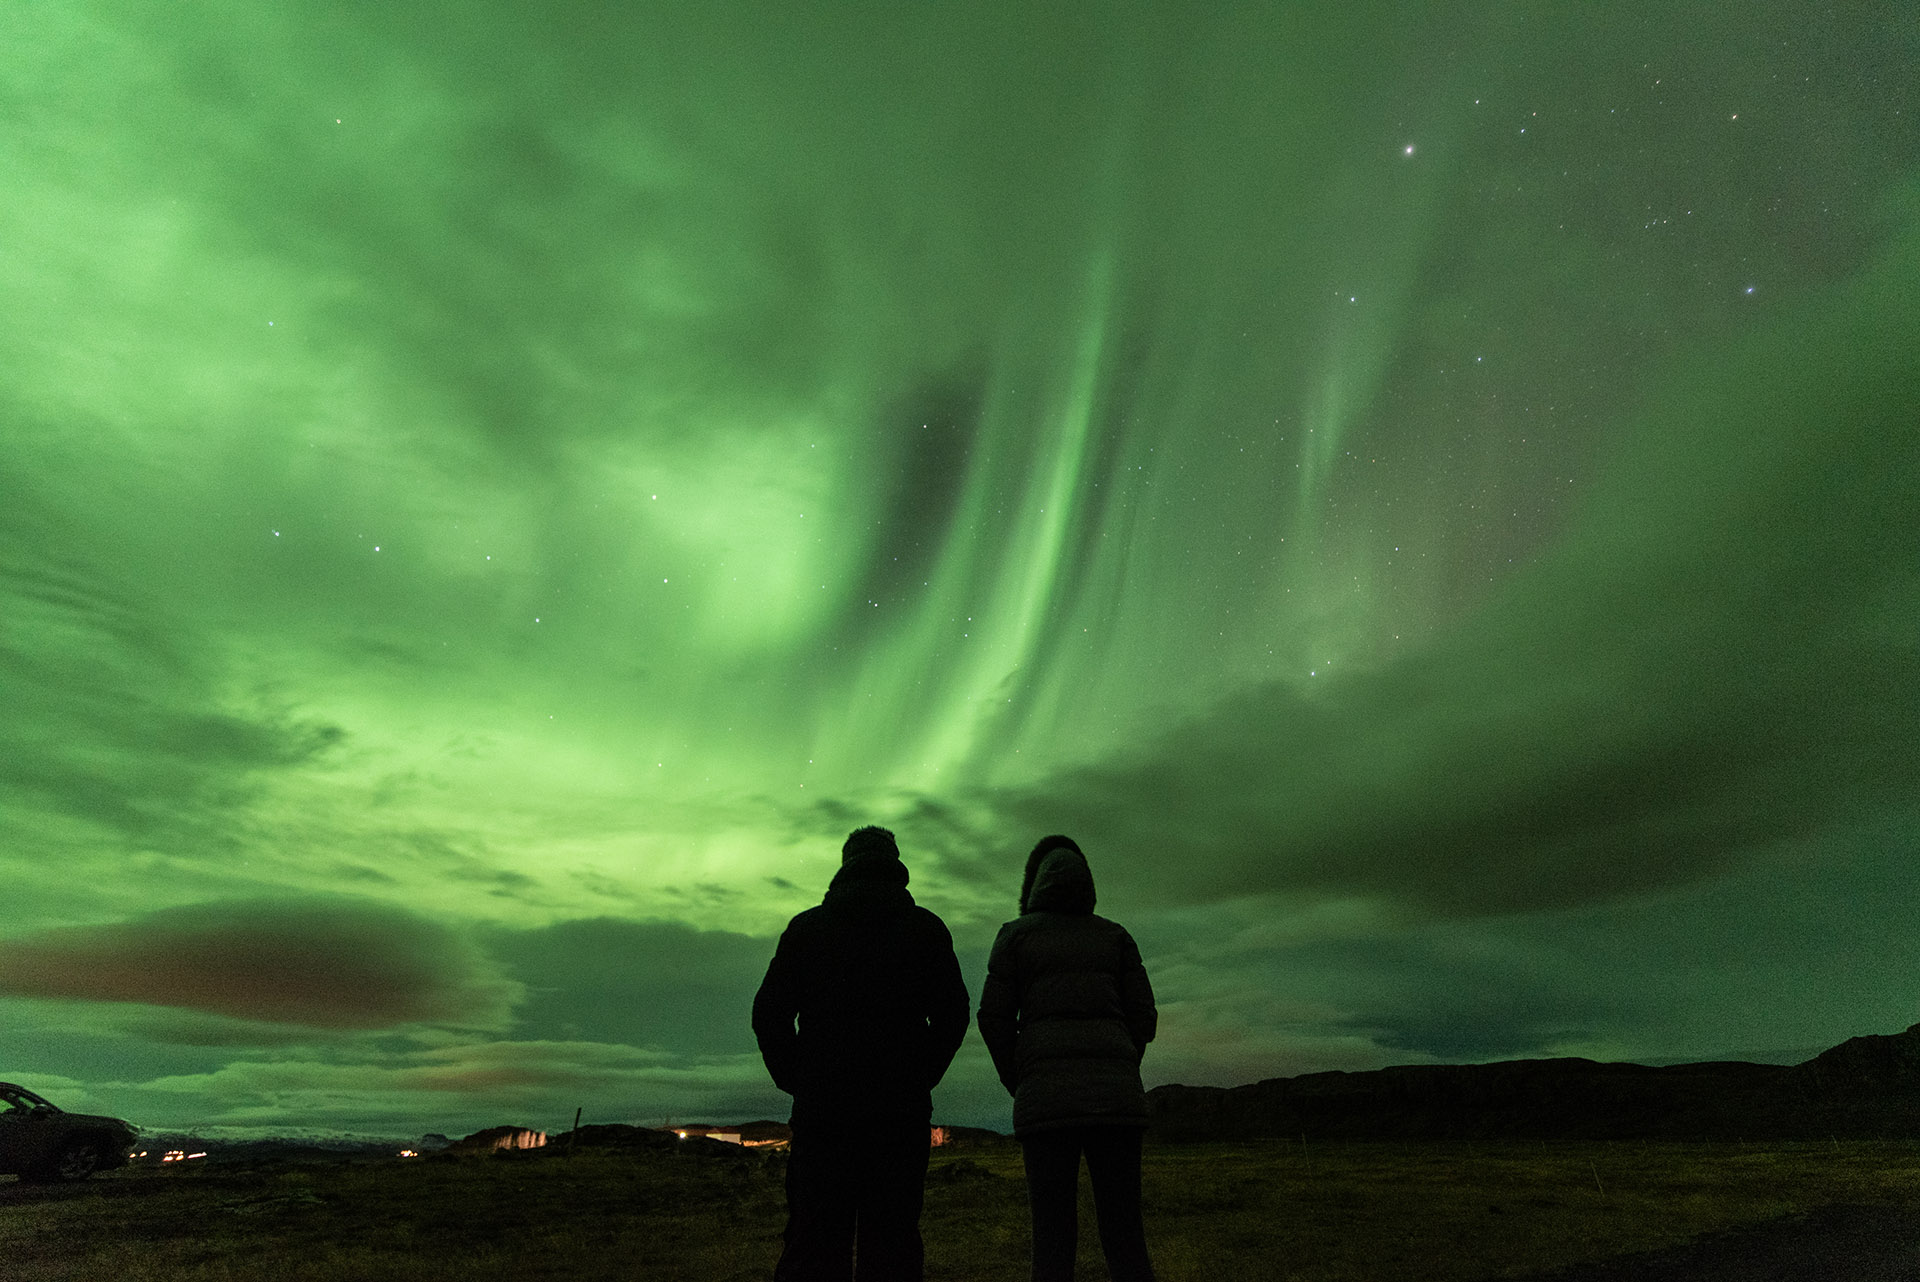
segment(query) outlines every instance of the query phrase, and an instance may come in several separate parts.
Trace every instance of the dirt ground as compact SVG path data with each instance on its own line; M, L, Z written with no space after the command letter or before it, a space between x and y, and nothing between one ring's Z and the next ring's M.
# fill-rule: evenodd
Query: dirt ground
M1169 1282L1920 1282L1920 1142L1740 1144L1306 1144L1263 1142L1150 1148L1143 1164L1155 1267ZM0 1176L0 1282L220 1282L272 1277L277 1282L465 1282L495 1278L524 1282L761 1282L772 1273L784 1217L784 1160L711 1140L657 1149L511 1152L489 1158L337 1159L118 1170L76 1186L20 1185ZM1020 1153L1006 1143L935 1156L927 1180L928 1282L998 1282L1025 1276L1029 1231ZM1082 1198L1082 1277L1103 1277L1090 1198Z
M1518 1279L1510 1282L1920 1282L1920 1214L1900 1207L1836 1205L1702 1238L1684 1246L1618 1257Z

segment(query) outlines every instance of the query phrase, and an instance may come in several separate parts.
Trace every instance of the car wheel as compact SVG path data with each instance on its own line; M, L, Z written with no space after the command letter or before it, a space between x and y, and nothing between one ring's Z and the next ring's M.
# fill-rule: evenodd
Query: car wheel
M77 1139L64 1144L49 1164L34 1173L36 1182L73 1182L86 1179L102 1166L103 1158L102 1151L97 1141Z

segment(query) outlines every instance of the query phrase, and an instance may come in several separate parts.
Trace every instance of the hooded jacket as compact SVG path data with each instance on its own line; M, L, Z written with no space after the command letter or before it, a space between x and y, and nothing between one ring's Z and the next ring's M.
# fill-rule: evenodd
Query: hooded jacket
M968 996L947 928L934 913L916 904L907 889L908 871L897 858L863 858L842 865L821 904L794 917L783 934L753 1004L753 1026L764 1061L777 1088L794 1096L793 1123L842 1124L859 1120L928 1122L931 1114L931 1091L947 1070L967 1030Z
M1123 926L1094 914L1095 891L1086 860L1079 851L1060 847L1044 856L1027 899L1028 912L1002 927L992 949L977 1022L1002 1083L1013 1096L1015 1135L1059 1127L1095 1124L1146 1125L1149 1111L1138 1068L1146 1046L1156 1034L1157 1016L1152 990L1134 940Z

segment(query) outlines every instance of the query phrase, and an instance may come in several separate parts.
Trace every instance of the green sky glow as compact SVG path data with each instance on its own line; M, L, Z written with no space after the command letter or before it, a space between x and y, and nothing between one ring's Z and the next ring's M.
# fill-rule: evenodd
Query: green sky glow
M1109 909L1139 935L1166 1008L1149 1079L1230 1082L1312 1069L1530 1054L1791 1056L1911 1022L1920 686L1920 444L1920 137L1911 85L1920 37L1899 6L1549 5L1300 7L1099 3L1041 18L1027 5L347 4L323 8L27 1L0 19L0 704L0 1076L149 1124L456 1130L488 1124L779 1114L746 1030L746 1003L785 918L819 898L848 827L880 820L900 833L918 897L950 920L974 989L1028 845L1048 830L1082 837ZM939 1105L952 1119L1005 1126L1005 1100L970 1042Z

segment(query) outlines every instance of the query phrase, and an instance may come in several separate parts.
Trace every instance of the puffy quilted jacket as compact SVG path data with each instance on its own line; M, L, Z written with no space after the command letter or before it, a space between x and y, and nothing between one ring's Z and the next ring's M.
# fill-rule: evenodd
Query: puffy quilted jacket
M1095 898L1092 876L1081 852L1062 848L1044 856L1027 901L1029 912L1002 926L992 950L977 1021L1000 1078L1013 1097L1015 1135L1057 1127L1096 1124L1146 1125L1149 1110L1138 1067L1146 1046L1156 1034L1157 1016L1152 990L1134 940L1121 925L1093 913Z

